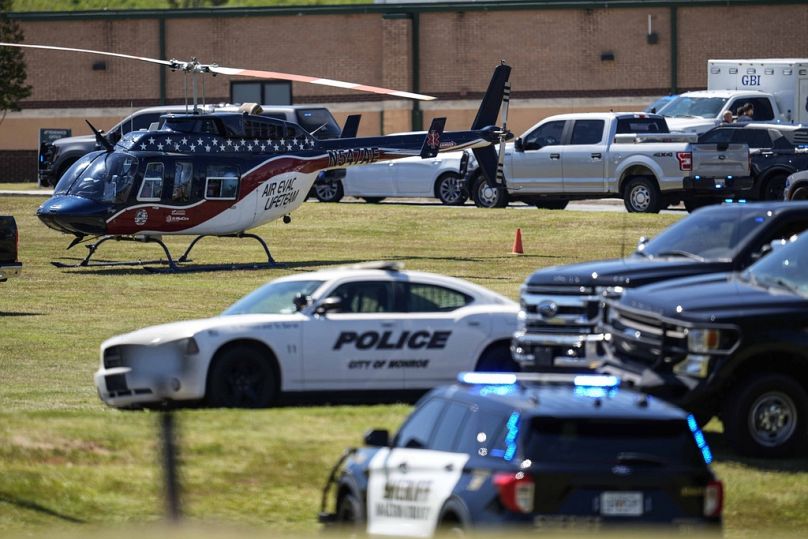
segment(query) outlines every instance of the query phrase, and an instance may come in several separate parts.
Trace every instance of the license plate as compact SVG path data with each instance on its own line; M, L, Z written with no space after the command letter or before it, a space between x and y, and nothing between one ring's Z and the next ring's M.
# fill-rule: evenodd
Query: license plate
M718 188L724 188L725 186L725 180L723 179L716 179L714 180L715 184L715 187Z
M600 512L602 515L615 516L638 516L643 514L643 492L602 492L600 499Z

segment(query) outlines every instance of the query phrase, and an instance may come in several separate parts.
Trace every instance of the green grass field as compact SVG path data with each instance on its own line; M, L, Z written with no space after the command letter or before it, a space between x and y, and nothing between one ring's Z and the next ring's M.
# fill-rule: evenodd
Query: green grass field
M97 399L92 379L98 360L98 346L104 338L147 325L213 315L264 281L290 273L368 260L402 260L408 268L441 272L473 281L515 298L524 277L537 267L619 255L630 250L640 235L652 235L681 216L542 211L531 209L486 210L428 205L342 203L334 205L308 203L293 214L293 224L272 223L257 229L284 267L268 270L165 275L147 273L138 268L59 270L48 264L52 260L83 256L84 247L63 251L70 239L42 226L33 215L43 197L0 197L0 214L14 214L19 226L23 275L0 285L0 536L51 536L58 531L69 536L113 532L126 536L163 518L156 438L156 412L121 412L106 407ZM221 526L248 527L251 534L316 534L320 491L329 469L345 447L356 444L369 426L394 429L411 408L402 404L378 406L309 406L250 411L192 409L179 412L184 486L184 509L195 530ZM718 420L706 429L717 456L716 470L726 485L726 536L749 537L766 533L798 535L808 526L808 459L772 463L735 458L723 444ZM194 253L195 262L260 261L261 249L247 240L205 239ZM109 242L102 247L98 257L112 259L155 258L162 253L154 246ZM516 227L521 227L526 255L510 254ZM189 238L171 238L166 242L178 254Z

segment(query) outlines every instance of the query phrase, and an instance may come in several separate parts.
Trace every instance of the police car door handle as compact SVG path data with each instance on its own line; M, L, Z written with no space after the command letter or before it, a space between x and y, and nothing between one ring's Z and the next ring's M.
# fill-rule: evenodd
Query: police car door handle
M473 321L468 321L467 324L472 327L479 327L481 322L472 320Z
M399 471L406 473L408 469L408 466L406 462L401 462L398 466Z
M382 321L381 326L385 328L391 328L396 326L395 322L383 322Z
M452 472L454 469L454 464L452 463L448 463L450 464L445 465L444 469L448 472Z

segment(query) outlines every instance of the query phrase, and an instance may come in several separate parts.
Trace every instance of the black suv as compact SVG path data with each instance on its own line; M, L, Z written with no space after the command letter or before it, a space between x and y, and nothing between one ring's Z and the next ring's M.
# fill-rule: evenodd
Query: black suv
M366 447L348 450L332 471L323 493L322 522L352 525L373 534L426 537L443 527L458 530L509 525L550 528L561 525L670 524L716 528L721 522L723 487L710 470L712 455L695 419L679 408L626 388L614 376L487 373L460 373L458 384L436 388L422 398L391 442L387 430L371 430L365 437ZM326 511L330 488L335 487L335 511Z
M667 399L692 411L701 423L718 414L724 425L724 432L732 447L743 454L766 457L805 455L808 445L808 274L808 233L787 243L744 271L680 279L627 291L620 300L607 302L605 331L609 357L603 369L634 383L643 390Z

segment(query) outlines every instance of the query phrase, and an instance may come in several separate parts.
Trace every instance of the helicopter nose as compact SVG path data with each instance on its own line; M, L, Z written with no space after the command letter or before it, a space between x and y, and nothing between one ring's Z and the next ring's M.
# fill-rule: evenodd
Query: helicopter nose
M37 217L47 226L58 231L68 233L75 233L85 235L100 235L106 233L106 223L107 207L95 201L81 197L73 196L54 196L42 204L37 211Z

